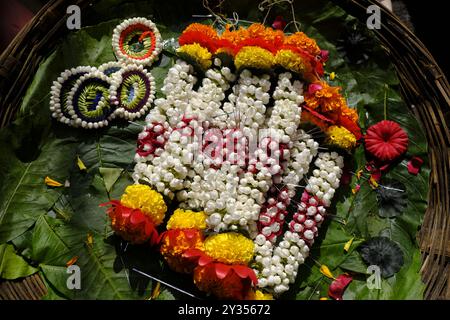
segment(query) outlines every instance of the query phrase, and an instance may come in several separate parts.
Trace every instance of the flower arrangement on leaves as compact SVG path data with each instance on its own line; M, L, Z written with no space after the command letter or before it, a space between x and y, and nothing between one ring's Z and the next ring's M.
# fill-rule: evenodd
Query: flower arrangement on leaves
M376 170L399 157L406 149L409 137L394 121L383 121L369 128L364 138L358 123L358 112L347 105L339 87L332 87L323 78L328 53L320 49L316 42L300 31L289 36L280 31L258 24L232 29L228 25L221 35L211 26L194 23L186 28L179 38L178 59L168 72L161 90L165 97L155 100L155 106L146 117L146 125L138 137L133 178L137 184L128 188L120 201L112 200L108 211L114 231L129 242L158 244L160 251L170 268L181 273L193 274L193 281L200 290L223 299L271 299L287 291L296 279L299 267L308 256L343 176L344 157L364 140L367 151L373 157ZM339 300L352 277L343 273L330 286L330 296ZM164 202L175 202L178 208L172 213L161 236L154 229L162 222L166 209ZM325 135L324 139L316 139L302 128L304 122L315 124ZM319 142L332 150L320 151Z
M140 117L148 111L155 97L155 79L143 66L149 66L156 60L162 49L161 38L159 31L153 22L144 18L134 18L126 20L114 29L112 40L113 50L119 60L106 63L97 68L89 66L81 66L66 70L53 83L51 88L50 109L53 118L67 125L89 129L96 129L108 126L110 121L117 117L132 120Z

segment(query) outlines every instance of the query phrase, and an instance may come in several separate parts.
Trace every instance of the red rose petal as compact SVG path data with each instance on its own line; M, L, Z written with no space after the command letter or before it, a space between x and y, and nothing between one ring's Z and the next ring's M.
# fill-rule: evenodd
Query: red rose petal
M350 283L353 279L350 275L346 274L341 274L333 281L329 287L328 294L330 297L336 300L342 300L343 295L346 288Z
M410 174L417 175L419 172L422 165L424 161L420 157L416 156L415 156L408 162L407 167L408 171Z

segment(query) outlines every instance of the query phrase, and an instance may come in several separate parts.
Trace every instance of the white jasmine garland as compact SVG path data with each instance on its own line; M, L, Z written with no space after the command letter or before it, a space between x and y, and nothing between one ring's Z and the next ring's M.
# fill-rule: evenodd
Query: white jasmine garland
M264 234L259 234L255 239L255 260L258 266L255 272L258 278L258 286L277 295L289 290L289 284L294 282L297 275L298 268L305 260L309 254L309 249L317 235L318 228L322 222L326 211L326 207L329 206L333 192L330 193L331 188L336 189L339 185L339 180L342 174L343 162L343 158L334 152L324 152L319 154L314 163L316 168L314 170L322 180L318 180L311 184L311 178L305 189L310 196L303 196L293 220L289 224L291 228L284 233L282 241L277 245L268 240ZM319 198L318 194L323 196L317 201L314 197ZM325 182L335 187L328 187ZM332 195L329 199L324 195Z

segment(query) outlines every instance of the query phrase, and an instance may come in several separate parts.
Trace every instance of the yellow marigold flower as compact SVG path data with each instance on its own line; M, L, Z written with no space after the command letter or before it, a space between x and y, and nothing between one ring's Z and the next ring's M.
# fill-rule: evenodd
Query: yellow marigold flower
M238 233L232 232L227 233L223 233L210 236L206 239L204 245L206 254L215 260L223 263L232 264L240 264L247 265L252 260L254 252L254 246L253 241Z
M189 228L198 229L206 229L206 215L203 211L199 212L195 212L190 210L176 209L167 223L167 230L176 229L191 229Z
M314 39L309 38L307 35L302 32L297 32L285 38L285 44L295 46L301 49L306 51L315 56L320 54L321 50Z
M184 45L179 48L178 48L177 52L182 55L185 55L196 63L204 70L208 69L211 66L212 62L211 63L212 54L205 48L201 46L197 43L193 43L193 44Z
M237 69L245 68L268 69L272 68L274 62L274 58L273 54L269 51L259 47L253 46L247 46L238 51L235 57L235 65Z
M63 186L63 184L53 179L48 176L46 176L44 180L44 181L47 186L54 187L59 187Z
M350 131L343 127L337 126L330 126L327 130L326 132L327 136L327 143L337 146L344 149L349 150L355 147L356 145L356 138Z
M191 31L201 32L202 33L206 36L210 37L212 39L217 38L218 36L216 31L212 26L199 23L191 23L183 32L183 33Z
M134 209L139 209L145 214L151 217L152 220L155 225L159 225L163 221L166 210L167 212L167 207L165 203L161 194L146 185L137 184L128 186L125 191L121 198L121 205Z
M290 71L301 74L306 73L311 71L310 65L303 61L302 57L297 54L291 50L283 49L278 51L275 57L275 62L282 67Z

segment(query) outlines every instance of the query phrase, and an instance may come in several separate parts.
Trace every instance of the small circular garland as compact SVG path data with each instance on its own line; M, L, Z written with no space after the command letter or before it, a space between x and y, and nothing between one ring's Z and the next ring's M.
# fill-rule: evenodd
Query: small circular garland
M134 63L144 65L151 65L157 58L162 49L162 45L161 36L155 24L150 20L143 18L132 18L124 21L114 29L113 34L112 43L114 51L119 60L130 63Z
M138 66L134 65L128 65L120 70L114 77L110 90L111 103L115 105L117 108L115 112L118 116L132 120L146 113L155 96L155 81L152 75L144 69L142 65Z
M89 128L89 129L102 127L108 125L108 120L110 120L114 111L109 102L109 89L112 82L111 78L99 71L94 71L83 76L77 80L68 97L68 102L67 109L73 120L73 125L77 127Z
M119 61L111 61L103 64L98 67L82 66L66 70L53 83L50 94L50 109L52 117L63 123L76 127L95 129L108 125L109 121L117 116L131 120L138 118L145 114L148 110L155 97L155 81L152 75L144 69L144 65L149 66L158 56L162 49L161 35L153 22L144 18L132 18L124 21L114 29L112 44Z
M50 109L52 112L52 117L63 123L68 124L72 124L72 117L69 113L67 102L68 95L76 82L79 78L87 74L96 70L94 67L86 66L81 66L69 69L62 72L60 76L53 83L51 88Z

